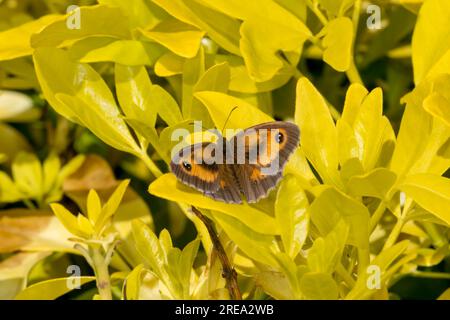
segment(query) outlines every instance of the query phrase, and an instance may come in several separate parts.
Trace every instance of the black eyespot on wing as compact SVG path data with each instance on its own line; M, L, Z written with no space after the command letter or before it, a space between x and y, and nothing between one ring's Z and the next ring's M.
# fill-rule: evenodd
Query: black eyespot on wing
M284 135L280 132L276 135L275 140L278 144L279 144L283 143L284 139Z
M182 161L182 164L184 168L188 171L191 171L192 169L192 167L190 163L186 161Z

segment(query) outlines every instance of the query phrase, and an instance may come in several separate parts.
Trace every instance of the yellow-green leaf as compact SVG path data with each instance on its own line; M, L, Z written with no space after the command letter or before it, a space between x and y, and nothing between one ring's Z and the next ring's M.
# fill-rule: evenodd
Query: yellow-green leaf
M275 237L257 232L247 226L236 218L219 212L212 212L214 219L221 227L231 240L249 257L261 263L277 268L278 264L271 254L278 251Z
M306 239L309 229L309 214L307 210L308 206L308 200L299 182L296 177L290 175L285 177L281 183L277 194L277 198L275 202L275 217L278 223L285 252L292 258L295 258L298 253L301 249Z
M60 278L43 281L32 285L21 292L15 297L15 300L53 300L59 297L72 290L68 285L68 282L72 282L71 277L65 278ZM82 276L78 278L80 285L90 282L95 280L95 277L89 276Z
M337 131L325 100L307 78L301 78L297 84L297 90L295 118L296 123L299 125L301 133L301 140L300 142L306 157L312 164L322 178L325 183L329 184L340 185L337 169L338 169L338 147L336 143L337 139Z
M59 220L69 232L76 236L83 238L88 238L89 234L85 231L81 230L77 219L74 215L63 206L57 203L52 203L54 204L50 204L50 206L55 214L58 218Z
M110 90L99 74L91 66L74 62L68 57L68 53L56 48L40 48L35 51L34 60L39 81L46 98L56 111L70 120L78 123L87 127L101 139L108 144L120 150L133 153L139 153L139 148L129 131L121 115Z
M241 36L240 45L241 52L251 77L260 82L272 79L284 65L284 61L279 57L278 52L281 51L299 56L304 41L310 37L311 33L307 26L293 14L282 6L275 2L270 0L257 0L243 2L236 0L203 0L214 8L231 16L244 21L241 26L240 31Z
M226 125L226 129L244 129L257 124L273 121L273 119L254 106L240 99L223 93L208 91L204 91L195 93L195 97L201 101L206 106L215 125L220 130L223 128L224 124L234 107L237 107L231 115Z
M267 214L247 204L237 205L239 204L228 204L214 200L201 194L201 193L177 181L176 177L172 174L165 174L153 182L149 188L149 192L154 195L172 201L186 203L201 208L218 211L234 217L252 229L263 234L274 235L279 233L275 219Z
M306 299L317 300L334 300L338 298L338 288L336 283L330 274L322 273L312 273L306 273L300 280L300 289Z
M68 51L71 58L83 63L104 62L113 62L131 66L154 65L157 60L166 50L161 46L159 44L134 40L120 40L110 37L90 37L75 42Z
M436 175L426 174L415 174L407 177L399 187L403 191L417 203L422 207L450 225L450 211L447 209L450 208L450 179Z
M412 40L412 57L414 73L414 80L417 85L428 76L432 76L441 73L450 73L450 34L448 31L448 21L450 21L450 2L439 0L428 0L423 5L418 16L418 20L414 32Z
M129 22L127 17L123 14L122 10L116 7L110 7L102 5L84 6L79 8L80 22L80 29L68 29L66 19L60 19L48 25L41 31L31 36L31 44L33 48L48 46L57 46L65 42L81 39L92 36L108 36L121 39L128 39L131 37L129 27Z
M191 58L196 55L201 43L201 39L204 37L205 32L196 28L191 25L187 24L175 19L166 19L160 23L150 31L141 30L142 35L162 45L176 54L185 58Z
M348 17L340 17L329 22L325 27L326 34L322 42L325 49L323 55L323 60L336 70L342 72L346 71L349 69L352 57L353 31L353 23Z
M0 60L8 60L29 55L34 51L30 44L30 38L32 34L40 32L43 28L52 23L64 19L62 15L46 15L36 20L28 22L17 27L0 32L0 42L2 45L2 49L0 55Z
M374 197L378 198L382 200L389 200L386 197L389 191L395 183L397 178L396 174L389 170L385 168L377 168L365 174L361 175L355 176L349 179L348 184L348 189L350 194L356 196L367 196Z

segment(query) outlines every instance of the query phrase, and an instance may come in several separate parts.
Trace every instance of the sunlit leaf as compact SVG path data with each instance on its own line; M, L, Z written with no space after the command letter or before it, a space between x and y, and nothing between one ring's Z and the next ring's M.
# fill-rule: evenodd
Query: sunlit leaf
M197 191L180 183L173 174L165 174L152 183L149 188L150 193L159 197L173 201L185 203L201 208L218 211L234 217L252 229L263 234L273 235L279 233L276 223L274 218L263 212L247 204L237 205L239 204L228 204L214 200L201 194ZM245 211L245 215L241 213Z
M434 175L426 174L409 175L399 187L403 191L422 207L435 215L450 225L450 213L448 209L450 205L450 179Z

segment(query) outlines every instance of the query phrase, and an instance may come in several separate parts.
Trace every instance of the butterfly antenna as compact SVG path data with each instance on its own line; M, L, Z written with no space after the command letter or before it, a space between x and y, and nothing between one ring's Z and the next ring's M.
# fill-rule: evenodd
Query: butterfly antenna
M230 112L225 122L224 123L223 127L221 131L223 134L224 128L225 130L226 125L232 114L238 107L239 106L235 106Z

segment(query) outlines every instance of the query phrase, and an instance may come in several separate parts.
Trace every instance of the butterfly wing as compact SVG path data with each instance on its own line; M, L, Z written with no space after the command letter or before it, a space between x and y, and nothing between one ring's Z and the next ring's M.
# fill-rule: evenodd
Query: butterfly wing
M218 190L220 185L219 165L213 162L207 160L212 156L205 151L211 143L200 143L198 144L190 145L180 150L172 159L170 165L171 170L180 181L202 192L214 192Z
M248 202L253 203L266 196L278 183L282 176L282 172L290 156L298 146L299 142L300 134L299 128L294 124L287 122L278 121L274 122L266 123L251 127L233 137L233 141L235 153L235 164L233 167L237 181Z
M269 194L271 190L275 188L282 177L282 170L273 175L266 175L261 173L261 167L254 165L238 165L235 167L237 178L238 176L239 185L248 203L255 203Z
M206 191L205 195L214 199L215 200L227 203L240 204L242 203L241 192L233 170L233 166L224 164L219 166L219 178L220 176L219 184L219 188L215 191Z

